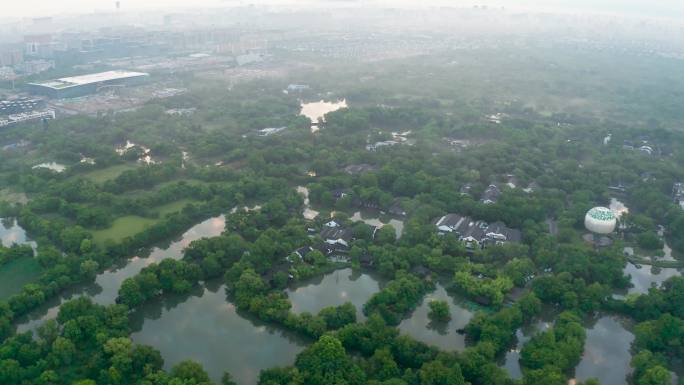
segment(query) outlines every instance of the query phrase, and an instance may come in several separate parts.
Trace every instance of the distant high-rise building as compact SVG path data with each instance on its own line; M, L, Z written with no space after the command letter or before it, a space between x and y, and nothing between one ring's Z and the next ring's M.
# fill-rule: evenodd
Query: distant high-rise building
M6 66L11 67L18 65L24 62L24 52L20 49L14 48L10 48L4 49L0 48L0 67Z
M36 35L27 35L24 37L25 49L25 55L42 58L52 58L54 54L55 49L57 48L58 44L53 41L53 37L49 34L40 34Z

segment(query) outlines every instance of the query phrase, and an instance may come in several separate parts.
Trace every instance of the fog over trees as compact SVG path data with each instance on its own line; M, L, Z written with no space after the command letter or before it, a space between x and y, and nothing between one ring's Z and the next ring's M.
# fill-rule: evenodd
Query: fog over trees
M29 0L5 5L0 20L0 384L77 385L325 385L332 384L409 385L684 385L684 145L682 4L674 1L454 1L130 1Z

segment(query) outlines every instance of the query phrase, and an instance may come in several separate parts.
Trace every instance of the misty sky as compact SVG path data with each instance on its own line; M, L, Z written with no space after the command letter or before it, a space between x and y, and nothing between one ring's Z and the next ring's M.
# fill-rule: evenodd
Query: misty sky
M120 0L123 10L129 10L160 7L175 7L228 6L238 4L302 4L313 3L321 5L328 4L341 4L348 2L359 4L367 3L401 6L416 6L428 3L440 5L469 6L475 4L484 4L492 6L498 6L534 8L542 7L546 9L553 8L587 11L617 13L662 17L684 18L684 0L478 0L321 0L165 0ZM23 17L44 16L60 13L77 13L108 10L114 10L114 0L3 0L1 16Z

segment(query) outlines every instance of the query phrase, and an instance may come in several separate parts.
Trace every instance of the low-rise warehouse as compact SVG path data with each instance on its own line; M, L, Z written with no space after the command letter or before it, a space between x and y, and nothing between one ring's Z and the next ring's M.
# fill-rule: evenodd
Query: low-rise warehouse
M137 84L141 83L150 76L146 73L115 70L111 71L57 79L39 83L29 83L28 86L30 91L35 94L47 96L53 98L68 98L81 96L91 94L108 87L116 87Z

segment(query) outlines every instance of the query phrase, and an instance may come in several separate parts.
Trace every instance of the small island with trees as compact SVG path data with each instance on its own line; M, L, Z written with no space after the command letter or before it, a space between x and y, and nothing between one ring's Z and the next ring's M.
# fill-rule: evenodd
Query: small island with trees
M446 301L438 300L433 300L429 302L429 306L430 310L428 316L433 322L439 322L443 323L447 322L451 320L451 315L450 315L448 303Z

